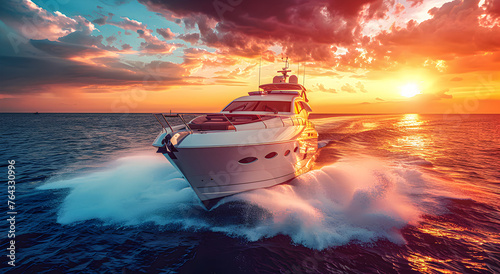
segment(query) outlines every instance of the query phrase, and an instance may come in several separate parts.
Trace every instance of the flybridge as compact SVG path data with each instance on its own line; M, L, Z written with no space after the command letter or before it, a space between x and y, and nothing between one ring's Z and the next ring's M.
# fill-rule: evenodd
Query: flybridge
M274 83L270 84L266 84L259 86L264 91L256 91L248 92L248 94L252 96L253 95L281 94L286 95L299 95L303 97L306 101L307 102L308 100L306 94L306 89L301 85L297 83ZM293 74L290 80L292 80Z
M306 89L301 85L297 83L289 83L277 82L279 83L265 84L264 84L258 87L262 88L264 91L283 90L298 90L305 91ZM292 77L294 76L293 74Z
M306 93L306 88L302 85L298 83L298 77L295 75L288 76L288 72L292 72L287 68L289 68L288 61L288 57L285 62L285 67L281 70L277 72L282 73L282 76L275 76L273 79L273 83L260 85L259 88L263 89L263 91L258 91L248 92L249 95L259 95L274 94L295 95L299 95L300 90L300 96L304 98L307 103L308 101ZM288 82L286 81L289 77Z
M248 92L249 95L258 95L275 94L294 95L299 95L299 93L298 91L286 90L270 90L268 91L256 91Z

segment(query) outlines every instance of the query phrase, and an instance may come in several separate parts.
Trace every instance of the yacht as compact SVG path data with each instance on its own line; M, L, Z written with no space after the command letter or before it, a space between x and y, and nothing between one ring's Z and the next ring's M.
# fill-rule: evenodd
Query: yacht
M205 207L210 210L221 198L246 191L268 187L287 182L311 169L315 159L318 148L317 142L318 134L313 123L308 120L311 111L304 86L298 83L298 76L289 75L288 62L285 62L285 67L279 71L280 75L274 77L272 83L260 85L258 91L249 92L247 96L240 97L232 101L218 113L157 113L153 114L161 125L162 129L153 144L186 179Z

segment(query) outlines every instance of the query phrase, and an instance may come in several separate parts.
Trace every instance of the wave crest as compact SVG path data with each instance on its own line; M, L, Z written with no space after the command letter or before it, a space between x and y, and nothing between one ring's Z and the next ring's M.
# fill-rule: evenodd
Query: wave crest
M69 188L69 193L65 198L58 212L58 222L65 225L97 218L106 224L139 225L150 222L173 229L199 229L225 233L230 236L243 237L251 241L283 234L290 236L293 242L312 248L319 249L346 244L352 241L367 242L382 238L398 243L405 243L398 229L408 224L417 221L421 212L411 194L420 185L425 184L425 180L419 171L385 164L376 159L346 160L307 173L289 183L266 189L259 189L225 198L210 211L206 211L181 175L161 157L147 156L133 156L119 159L104 170L68 179L51 181L38 188L42 190Z

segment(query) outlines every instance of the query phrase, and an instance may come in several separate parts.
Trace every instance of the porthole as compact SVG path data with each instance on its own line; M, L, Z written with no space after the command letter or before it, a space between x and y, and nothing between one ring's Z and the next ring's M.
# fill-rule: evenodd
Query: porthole
M298 147L295 147L294 152L297 153L298 149Z
M286 150L284 154L284 156L288 156L290 154L290 150Z
M276 152L272 152L270 153L265 156L266 159L270 159L275 157L279 154Z
M254 162L258 160L258 158L254 157L247 157L245 158L244 158L238 161L241 164L249 164Z

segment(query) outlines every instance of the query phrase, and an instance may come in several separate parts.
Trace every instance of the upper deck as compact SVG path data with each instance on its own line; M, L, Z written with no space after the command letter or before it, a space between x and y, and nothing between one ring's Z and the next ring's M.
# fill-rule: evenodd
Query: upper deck
M168 127L172 132L174 131L165 117L176 117L180 118L190 132L199 131L210 131L243 130L263 128L273 128L277 126L281 127L311 125L308 120L309 114L312 110L307 103L306 88L302 85L298 84L298 77L295 75L288 75L288 61L286 61L286 66L279 72L283 75L273 77L273 83L265 84L258 86L262 90L249 92L247 96L243 96L235 99L225 106L221 112L201 115L186 123L183 117L184 113L172 114L168 115L164 114L154 114L164 129Z
M273 94L263 94L261 95L255 95L243 96L238 98L232 101L281 101L292 102L295 98L300 96L297 94L290 94L292 95L286 94L275 95Z

